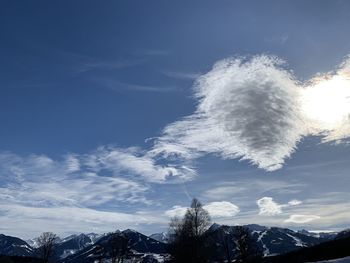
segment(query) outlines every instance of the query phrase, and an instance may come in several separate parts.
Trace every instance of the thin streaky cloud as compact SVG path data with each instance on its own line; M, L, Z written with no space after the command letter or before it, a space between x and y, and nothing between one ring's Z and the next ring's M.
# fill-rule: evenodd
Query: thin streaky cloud
M261 194L269 192L273 192L275 194L295 194L301 192L307 185L302 183L293 181L289 182L281 180L261 180L253 178L254 179L244 179L239 182L225 181L219 183L207 190L202 193L202 197L211 200L229 199L232 198L237 197L237 195L247 195L253 191L253 192L257 194Z
M167 70L161 70L160 72L164 75L168 77L176 79L193 80L193 81L202 75L200 73L186 72L175 71Z
M308 223L315 220L320 219L320 217L319 216L311 215L303 215L293 214L292 216L291 214L289 218L285 220L285 223L289 223L302 224Z
M3 215L0 219L1 231L4 233L10 233L22 238L32 238L44 231L52 231L58 234L76 233L89 231L91 232L104 233L121 229L125 229L130 228L137 229L142 232L146 225L166 225L168 221L167 217L162 217L154 211L137 211L133 213L129 213L113 211L113 212L80 207L68 207L64 206L58 207L36 207L24 206L16 204L0 204L0 211Z
M77 66L77 71L82 73L97 69L100 70L114 70L123 69L129 67L130 67L141 64L145 61L141 59L130 60L132 59L127 60L105 61L95 59L91 59L88 61L82 61L80 62L78 68Z
M118 91L125 90L132 91L149 92L162 93L171 92L175 92L181 90L177 87L173 86L162 86L154 85L156 86L131 83L122 82L114 79L107 79L109 78L99 79L95 78L94 81L95 82L111 90Z

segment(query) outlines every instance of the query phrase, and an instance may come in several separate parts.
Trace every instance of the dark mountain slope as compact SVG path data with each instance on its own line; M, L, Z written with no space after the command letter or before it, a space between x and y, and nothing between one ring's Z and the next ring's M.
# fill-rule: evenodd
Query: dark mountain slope
M266 258L264 262L269 263L275 263L279 262L288 263L295 263L312 262L324 260L328 260L346 257L350 255L350 236L343 238L339 237L333 240L322 243L312 247L305 248L282 255L273 257Z
M255 243L258 250L262 251L265 256L272 255L282 254L299 249L303 247L310 247L323 242L327 239L316 237L293 231L289 229L274 227L268 227L257 225L246 225L250 232L252 239ZM218 261L227 259L227 257L233 258L235 253L234 234L236 226L222 226L215 224L208 230L207 237L207 246L213 249L211 258Z
M16 237L8 236L1 234L0 235L0 255L15 256L31 256L33 252L33 250L28 243Z

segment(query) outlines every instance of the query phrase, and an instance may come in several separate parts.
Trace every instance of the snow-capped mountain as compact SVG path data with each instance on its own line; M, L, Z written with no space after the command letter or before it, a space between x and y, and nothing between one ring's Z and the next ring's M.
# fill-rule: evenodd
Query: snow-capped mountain
M80 234L75 234L62 238L58 238L54 247L54 257L57 259L61 259L71 255L84 248L88 246L89 245L93 244L103 235L94 233L82 234L84 233ZM39 238L33 238L35 239L30 239L26 241L30 246L32 248L33 254L34 255L39 246L37 239Z
M26 242L16 237L8 236L1 234L0 235L0 255L19 256L30 256L33 254L33 250L31 246Z
M98 257L102 255L107 258L111 257L112 253L112 249L113 243L119 237L125 238L128 253L128 257L138 258L142 261L139 262L157 262L157 259L165 257L167 252L167 245L152 238L144 235L134 230L128 229L121 232L119 231L105 235L98 239L96 243L92 244L72 255L65 258L61 260L61 262L68 263L85 263L94 262Z
M85 234L80 234L78 235L72 235L62 239L55 245L54 249L56 258L61 259L76 253L77 252L81 250L90 245L94 244L95 239L91 238L91 234L90 236Z
M246 225L250 232L253 240L255 240L257 245L261 250L265 256L281 254L304 247L309 247L320 243L326 241L325 239L308 235L288 229L275 227L268 227L257 225ZM212 256L216 260L225 260L228 254L233 257L235 249L234 236L235 226L221 226L216 224L208 230L208 247L214 247L215 251Z
M99 235L94 233L73 235L60 239L54 247L54 256L56 260L62 263L92 263L99 257L110 258L115 248L119 248L124 246L126 259L131 258L136 259L140 262L162 262L167 258L169 245L165 243L167 239L167 233L158 233L148 236L142 234L134 230L128 229L123 231ZM298 231L276 227L268 227L257 225L246 225L250 232L252 237L265 256L270 256L284 254L291 251L295 251L301 248L305 248L329 241L350 237L350 231L346 230L336 233L315 233L304 230ZM236 226L228 226L213 224L206 233L206 245L211 254L213 262L225 261L228 255L233 258L235 251L234 233ZM0 235L0 255L19 256L38 256L36 239L27 242L15 237Z
M307 247L315 245L325 241L325 239L320 238L299 233L289 229L274 227L257 230L251 225L246 226L252 231L252 236L257 240L258 244L262 247L264 255L272 255L285 253L294 250L298 249L302 247Z

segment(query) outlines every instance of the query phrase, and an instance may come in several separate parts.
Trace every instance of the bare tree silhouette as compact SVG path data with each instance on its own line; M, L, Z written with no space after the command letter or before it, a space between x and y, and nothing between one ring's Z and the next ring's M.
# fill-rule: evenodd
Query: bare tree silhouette
M53 254L54 245L57 243L58 239L57 235L51 232L43 232L37 239L38 244L39 248L38 249L40 256L45 263L46 263L50 262L51 258L52 258Z
M202 263L207 261L204 255L204 243L205 239L204 235L210 224L210 217L208 212L204 209L202 205L197 199L192 199L191 207L187 209L185 216L181 219L177 217L171 219L168 236L169 236L170 250L172 255L175 262L185 262Z

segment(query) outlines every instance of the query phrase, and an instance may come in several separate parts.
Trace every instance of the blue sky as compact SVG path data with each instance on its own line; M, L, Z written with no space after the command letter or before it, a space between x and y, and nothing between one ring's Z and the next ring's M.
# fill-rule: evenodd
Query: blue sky
M182 1L84 1L1 1L0 28L2 36L0 44L0 194L1 232L22 237L32 237L43 231L52 231L62 235L74 232L104 232L116 229L134 228L148 234L165 230L170 216L181 215L192 197L197 197L205 203L215 222L229 224L255 223L316 230L342 229L348 226L349 210L349 115L349 43L350 3L345 1Z

